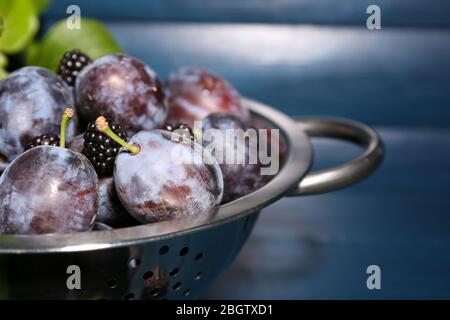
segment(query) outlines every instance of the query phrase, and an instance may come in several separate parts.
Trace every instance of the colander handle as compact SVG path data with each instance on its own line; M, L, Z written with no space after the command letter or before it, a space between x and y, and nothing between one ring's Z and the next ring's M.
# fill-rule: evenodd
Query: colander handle
M384 158L384 148L383 143L376 131L369 127L359 122L337 118L302 118L297 120L299 127L312 137L325 137L342 139L353 142L365 147L365 151L361 156L342 165L332 168L308 173L294 190L286 195L293 196L308 195L324 193L343 188L359 182L371 174L377 168Z

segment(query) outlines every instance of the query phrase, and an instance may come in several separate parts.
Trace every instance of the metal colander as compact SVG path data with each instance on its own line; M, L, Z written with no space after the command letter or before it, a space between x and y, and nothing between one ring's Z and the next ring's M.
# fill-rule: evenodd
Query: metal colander
M263 124L267 128L279 128L285 154L280 171L269 183L254 193L221 206L208 221L181 220L176 223L162 223L112 230L67 234L29 235L0 235L0 298L79 299L189 299L199 297L207 288L231 263L240 251L252 230L261 209L282 197L327 192L352 184L366 177L379 165L383 158L383 145L375 131L365 125L348 120L327 118L304 118L296 121L269 107L245 98L244 103L251 111L255 121ZM308 173L312 160L312 148L307 134L311 136L328 136L353 141L366 147L365 152L358 158L336 168ZM76 266L80 270L81 289L68 289L67 282L71 272L70 266Z

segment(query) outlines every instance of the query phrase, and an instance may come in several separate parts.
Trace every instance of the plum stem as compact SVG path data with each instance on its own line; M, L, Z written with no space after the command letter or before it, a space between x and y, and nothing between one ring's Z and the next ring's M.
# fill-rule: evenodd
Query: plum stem
M140 151L140 147L137 145L132 145L128 143L124 140L122 139L118 136L111 130L105 117L101 116L96 119L96 120L95 124L98 131L106 135L123 147L129 151L132 155L137 155Z
M65 148L66 137L67 127L70 120L73 117L74 113L74 112L72 108L66 108L63 114L61 122L60 144L61 149L62 148Z
M201 131L194 129L192 130L192 134L194 137L195 138L201 137Z

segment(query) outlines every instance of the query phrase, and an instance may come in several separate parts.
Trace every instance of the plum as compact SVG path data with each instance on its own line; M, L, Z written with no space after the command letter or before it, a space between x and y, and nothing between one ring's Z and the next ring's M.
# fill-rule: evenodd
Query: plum
M201 120L211 113L218 112L227 112L235 115L244 120L249 120L249 111L242 105L239 93L227 82L215 74L207 70L195 68L182 68L171 74L164 85L164 90L166 97L166 102L169 109L168 122L173 123L184 123L191 127L194 127L194 121Z
M76 136L69 142L68 147L71 150L75 152L82 153L82 152L84 148L84 134L80 134Z
M271 176L261 174L262 163L258 160L253 163L249 162L250 152L254 152L257 150L251 150L248 140L235 139L232 144L226 141L226 136L227 130L243 130L244 132L249 129L253 129L251 125L234 115L225 113L212 113L201 122L204 135L202 142L203 146L208 149L216 149L213 154L216 158L220 157L219 161L224 181L224 188L223 203L228 202L251 193L262 186L270 180ZM219 143L212 142L205 138L205 132L212 129L219 130L223 140ZM227 153L231 152L232 147L237 160L238 158L245 159L241 163L233 162L229 163L226 161ZM266 141L258 141L258 143L262 142L266 143Z
M38 146L23 153L12 162L0 178L0 234L26 234L65 233L90 230L94 224L99 205L99 192L97 175L89 160L80 153L76 153L68 149L51 146Z
M32 138L45 133L52 134L58 134L60 128L59 124L60 118L66 107L73 106L74 102L72 91L57 75L46 69L38 67L24 67L12 73L0 83L0 156L10 162L25 150L26 147ZM70 124L67 130L67 134L69 141L75 133L76 121L76 115Z
M129 213L122 206L116 192L114 185L114 180L112 176L99 178L99 184L100 200L99 211L96 220L97 223L105 224L115 228L125 227L134 225L137 223ZM68 146L71 150L82 154L84 147L84 133L75 137Z
M215 207L222 200L223 186L222 176L218 162L198 144L189 140L180 140L178 134L176 140L172 137L176 134L161 130L142 131L137 134L127 143L114 135L108 126L104 117L98 117L96 124L98 130L106 134L125 147L116 158L114 172L115 187L121 203L134 218L143 223L151 223L201 215L208 215L213 213Z
M97 222L109 225L110 226L116 228L124 227L136 225L137 223L133 218L125 209L121 204L116 192L114 184L114 179L111 177L108 177L99 179L100 203L99 210L96 221Z
M104 56L96 60L81 71L76 80L75 89L76 102L79 112L87 122L93 121L100 115L110 118L115 122L120 124L131 134L144 130L159 128L165 121L167 114L167 109L164 103L164 95L160 81L156 73L141 61L126 54L113 54Z
M10 164L0 178L0 234L24 234L63 233L90 230L95 222L99 204L99 196L98 179L94 169L87 158L81 154L65 148L65 143L67 136L67 130L70 120L74 115L73 109L66 107L61 119L61 133L59 139L59 147L45 144L35 146L19 156Z
M137 155L133 155L127 152L120 153L116 160L114 175L117 192L122 203L125 207L138 221L150 223L200 214L209 214L214 207L221 202L223 187L222 174L217 163L212 164L180 163L174 160L172 150L177 145L181 147L178 151L180 158L191 156L192 152L202 152L188 144L178 143L171 140L171 134L158 130L153 131L142 131L131 139L130 143L139 145L141 149Z

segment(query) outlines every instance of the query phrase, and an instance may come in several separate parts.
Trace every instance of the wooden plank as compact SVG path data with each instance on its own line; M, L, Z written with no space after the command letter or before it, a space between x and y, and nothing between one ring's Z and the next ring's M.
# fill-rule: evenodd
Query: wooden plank
M381 134L386 144L386 160L380 169L368 180L348 189L323 195L284 199L266 209L262 214L251 237L237 260L206 294L204 298L215 299L391 299L417 298L450 299L450 257L447 253L450 249L450 183L448 178L450 173L450 130L437 131L404 129L381 129ZM318 167L341 162L356 155L358 150L345 144L326 140L316 143ZM382 274L381 291L369 291L366 286L366 267L372 264L380 265Z
M448 126L450 122L450 95L448 90L450 83L450 33L445 31L397 29L374 32L361 28L337 28L302 26L214 24L159 24L137 23L108 23L110 28L127 52L147 62L165 78L171 70L187 65L193 65L209 68L222 75L237 87L243 94L270 104L291 115L303 115L312 114L344 116L376 125L429 126Z
M109 19L142 19L154 21L229 22L254 22L287 23L364 25L367 18L366 9L369 5L376 4L382 8L382 22L384 26L446 27L450 26L450 3L445 0L431 0L427 1L415 0L351 0L342 1L328 0L230 0L212 0L208 1L188 0L166 0L154 1L142 0L126 1L116 0L102 1L80 0L59 0L53 2L47 13L47 17L65 17L67 7L72 4L79 4L83 15Z

